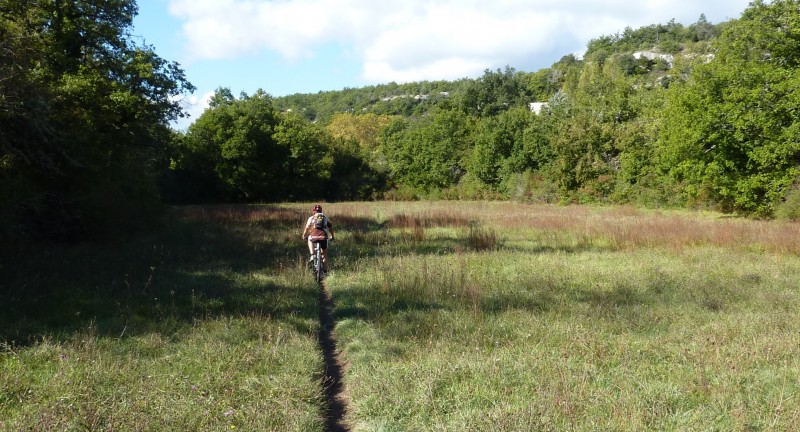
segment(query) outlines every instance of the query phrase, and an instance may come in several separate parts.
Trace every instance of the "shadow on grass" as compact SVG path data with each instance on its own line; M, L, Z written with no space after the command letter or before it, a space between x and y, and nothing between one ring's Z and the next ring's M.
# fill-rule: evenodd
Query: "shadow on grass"
M259 315L286 322L304 332L313 332L308 323L317 320L317 287L299 262L304 245L298 240L296 245L276 240L284 237L288 225L299 225L297 213L269 207L257 207L255 212L246 207L180 208L157 232L122 243L68 245L29 245L13 254L5 250L0 271L0 341L10 345L25 346L35 343L43 337L67 338L90 325L100 337L131 336L173 326L192 325L196 320L221 316Z
M426 273L434 275L417 284L414 280L417 276L406 269L402 270L405 276L391 277L392 269L386 269L387 276L374 278L362 285L349 286L334 291L337 307L336 320L354 320L384 324L406 319L409 315L450 312L476 320L516 312L531 316L546 315L592 322L610 331L645 333L656 333L668 331L672 321L690 313L709 318L740 302L744 303L748 300L733 287L727 287L708 279L689 280L663 272L656 271L649 275L618 279L614 275L601 281L583 277L566 275L554 276L544 272L532 272L527 276L501 278L497 280L482 278L478 282L466 281L457 272L435 271ZM482 285L487 283L496 284L501 287Z
M153 331L167 321L177 326L193 324L194 320L218 316L258 315L288 322L304 332L317 317L318 290L304 268L305 244L299 237L307 212L292 207L263 205L183 207L173 210L171 217L158 232L120 244L87 244L72 246L30 246L14 254L6 250L0 270L0 341L18 345L32 344L43 336L67 337L91 324L98 334L113 337ZM383 223L367 217L341 215L334 218L339 239L330 249L335 270L357 271L364 260L408 254L433 256L475 251L475 242L469 238L470 220L433 220L396 217ZM455 292L456 298L438 298L416 290L397 294L388 303L380 291L370 289L334 294L338 298L336 316L369 319L398 311L464 307L490 314L513 308L538 313L561 307L562 294L533 286L531 293L489 297L467 292ZM637 297L642 290L635 287L612 293L585 292L582 299L569 300L586 301L609 310L634 307L654 301L652 295ZM513 250L528 254L573 253L599 249L590 243L554 248L545 246L520 249L515 245L507 246L503 240L488 236L487 250ZM451 226L463 230L452 237L431 235L421 228ZM701 299L712 309L722 307L713 297ZM653 290L663 289L663 282L655 281Z
M0 342L21 346L30 345L43 337L66 338L90 325L101 336L116 337L129 336L162 328L166 320L174 326L191 325L196 319L256 314L297 323L312 322L317 318L317 288L305 270L306 245L300 238L301 227L309 214L297 208L277 205L220 205L216 206L188 206L172 209L164 225L150 234L118 243L88 243L69 246L59 245L29 245L18 251L3 250L0 266ZM368 218L341 216L335 221L339 230L364 233L380 233L386 230L387 222L380 223ZM353 255L342 254L342 262L351 262ZM299 324L301 331L308 331L305 324Z

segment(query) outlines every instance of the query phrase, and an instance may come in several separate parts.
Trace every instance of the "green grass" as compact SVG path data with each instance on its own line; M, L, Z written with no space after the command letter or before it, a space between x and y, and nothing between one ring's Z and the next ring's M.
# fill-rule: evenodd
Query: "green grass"
M285 215L277 220L248 218L248 212L225 207L182 210L158 234L125 243L68 247L31 248L14 257L14 266L3 266L1 294L5 310L0 320L0 430L276 430L322 430L321 355L316 339L318 290L299 265L299 253L288 244L288 225L295 226L293 218Z
M724 218L714 214L650 211L624 207L538 206L488 202L330 203L325 208L337 228L328 283L335 305L335 336L344 361L350 425L357 431L568 430L800 430L800 288L800 231L797 224ZM178 209L160 233L121 245L32 248L15 255L13 264L0 267L0 300L5 307L0 326L0 430L323 430L322 357L316 338L318 291L302 263L306 250L298 238L309 204L273 206L193 207Z
M351 396L351 418L356 430L797 430L800 425L799 381L800 325L795 322L798 314L800 259L784 245L797 240L796 226L716 219L709 215L641 213L628 209L558 209L533 207L517 210L503 204L482 203L439 210L451 217L430 213L380 235L391 240L381 243L362 233L357 239L373 244L373 255L360 257L350 271L336 273L329 282L337 307L337 338L349 365L345 380ZM455 219L476 221L495 238L493 248L474 247L475 232L463 227L439 228L434 220ZM524 226L524 211L541 223ZM784 232L784 243L768 243ZM423 233L408 234L418 226L425 226Z
M190 329L182 329L175 334L153 333L118 340L100 337L90 332L75 335L63 342L44 340L33 348L4 353L2 366L3 396L3 430L220 430L237 428L247 430L305 430L317 427L316 413L318 404L313 377L317 369L315 349L309 338L290 328L256 317L211 319Z
M387 259L375 265L387 269L330 281L341 315L337 334L350 366L346 377L359 430L693 430L711 426L723 430L769 429L790 430L799 421L798 390L797 292L793 285L798 275L797 263L754 265L750 256L721 256L704 249L679 258L667 253L615 252L557 253L529 256L504 252L435 258L426 256Z

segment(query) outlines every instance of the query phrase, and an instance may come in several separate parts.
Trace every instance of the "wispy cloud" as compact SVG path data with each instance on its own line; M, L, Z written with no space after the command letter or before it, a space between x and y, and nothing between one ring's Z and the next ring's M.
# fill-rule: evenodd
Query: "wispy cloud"
M291 62L313 57L318 48L332 42L345 46L362 64L362 78L367 82L403 82L430 79L454 79L476 75L486 69L509 65L517 67L535 63L535 59L570 53L581 54L590 38L621 32L625 28L666 22L672 19L685 24L695 22L703 12L712 23L738 17L750 0L722 0L701 4L695 0L622 0L598 2L594 0L408 0L393 2L364 0L170 0L169 12L184 22L182 30L186 43L187 61L211 59L237 58L266 50L274 52Z
M184 130L192 123L208 108L211 98L215 93L215 91L210 91L198 96L194 95L186 96L181 95L175 97L189 117L187 118L179 119L172 125L179 130Z

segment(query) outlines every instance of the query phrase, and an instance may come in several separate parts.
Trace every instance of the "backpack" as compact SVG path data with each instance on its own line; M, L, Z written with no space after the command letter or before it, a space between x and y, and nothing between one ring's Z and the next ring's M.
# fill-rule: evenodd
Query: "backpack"
M315 228L321 230L325 230L327 227L327 221L325 215L322 213L317 213L314 217L313 224Z

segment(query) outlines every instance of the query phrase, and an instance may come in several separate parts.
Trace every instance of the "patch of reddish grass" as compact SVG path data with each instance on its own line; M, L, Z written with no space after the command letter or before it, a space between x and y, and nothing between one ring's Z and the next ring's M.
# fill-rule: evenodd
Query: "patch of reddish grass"
M669 247L677 250L698 245L710 245L724 247L749 247L775 252L800 254L800 223L792 222L762 221L717 217L711 215L640 210L631 206L604 207L568 206L481 201L438 201L434 202L359 202L326 204L326 212L337 226L358 230L369 226L407 229L415 239L425 238L422 230L435 227L482 227L494 230L529 230L571 233L595 242L603 242L615 248L624 249L640 247ZM288 205L233 205L184 207L178 210L186 218L216 219L221 222L232 220L300 225L309 214L310 205L301 203Z
M218 222L235 221L278 223L302 223L310 214L310 212L304 212L298 208L263 205L216 205L212 206L193 206L181 207L176 210L181 217L191 220L209 220Z
M495 229L551 231L570 233L597 241L603 241L616 248L625 249L640 247L668 247L677 250L692 246L707 245L726 247L749 247L774 252L800 254L800 222L758 221L696 213L641 210L631 206L604 207L527 204L508 202L448 202L384 203L372 203L367 205L373 213L378 209L384 213L392 226L409 228L450 226L459 227L478 225Z
M470 220L464 218L459 215L449 214L438 212L433 212L425 215L396 214L390 217L388 221L390 227L397 228L407 228L414 229L421 228L444 227L466 227L470 226Z
M688 246L709 245L724 247L755 247L774 252L800 253L800 225L775 222L736 220L702 219L680 216L640 216L628 219L602 219L589 227L590 234L595 237L607 238L612 245L621 248L667 246L678 250Z
M498 246L498 238L494 229L477 227L470 227L467 237L467 243L474 251L487 251L496 249Z

